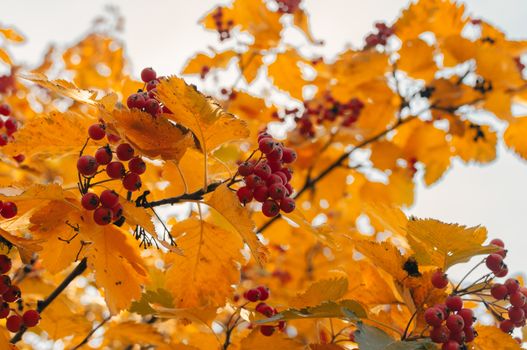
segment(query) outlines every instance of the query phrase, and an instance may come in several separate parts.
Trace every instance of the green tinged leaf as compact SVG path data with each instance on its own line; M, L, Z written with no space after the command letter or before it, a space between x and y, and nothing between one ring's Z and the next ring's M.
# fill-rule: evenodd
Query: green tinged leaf
M316 306L297 309L292 308L281 312L270 318L256 321L256 323L265 323L274 322L282 320L305 319L312 318L341 318L346 319L351 318L355 319L360 318L366 318L367 314L362 305L355 301L351 300L343 300L339 302L328 301Z

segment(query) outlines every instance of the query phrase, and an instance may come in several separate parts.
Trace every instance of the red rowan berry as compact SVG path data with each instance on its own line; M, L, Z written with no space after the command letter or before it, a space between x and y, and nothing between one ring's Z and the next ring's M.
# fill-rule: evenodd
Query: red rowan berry
M127 98L127 104L128 108L132 109L133 108L141 109L145 107L145 99L142 94L134 93Z
M13 156L13 158L16 162L21 163L25 160L25 155L21 154L17 154L19 155Z
M11 280L9 276L5 275L0 275L0 294L3 294L7 292L11 286Z
M450 340L447 342L443 343L442 348L442 350L459 350L460 348L460 343L459 343L455 340Z
M1 254L0 257L0 274L4 274L10 271L11 267L12 267L12 263L11 259L7 256L3 254Z
M93 214L93 218L94 220L97 224L102 226L110 224L112 221L112 213L110 209L108 208L100 207L95 210Z
M5 302L1 302L0 305L0 319L4 319L5 318L9 315L10 311L10 309L9 304Z
M4 122L4 126L8 135L10 135L17 131L18 127L16 119L15 119L11 117Z
M437 270L432 274L431 279L432 285L436 288L441 289L445 288L448 284L448 279L446 274L444 274L442 270Z
M503 332L507 333L511 333L514 329L514 322L509 319L504 319L506 320L501 321L499 325L499 327Z
M522 308L513 306L508 309L508 311L509 319L513 322L515 323L520 322L525 319L525 314Z
M296 160L297 156L297 153L292 149L288 148L284 148L283 150L282 161L285 163L292 163Z
M18 211L17 206L14 202L4 202L0 214L3 218L8 219L15 217Z
M146 170L146 164L141 157L134 157L129 161L128 166L129 170L133 173L135 173L139 175L143 174Z
M498 283L495 283L491 288L490 293L491 291L491 294L495 299L500 300L506 299L506 298L508 295L508 291L507 287L502 284Z
M141 78L143 82L147 83L152 80L154 80L157 78L157 74L153 68L149 67L148 68L144 68L141 73Z
M125 174L126 172L124 166L121 162L115 161L110 163L109 163L106 168L106 172L109 177L113 179L115 179L122 178Z
M99 206L100 200L99 202L99 197L94 193L87 193L82 196L81 200L81 204L85 210L94 210Z
M141 181L140 176L134 173L130 173L126 175L125 176L122 182L125 189L129 191L135 191L139 189L142 185Z
M98 164L96 160L93 156L88 155L84 155L79 158L77 162L77 168L80 174L84 175L85 176L90 176L94 175L97 171Z
M463 319L465 324L465 328L470 327L474 322L474 314L472 310L467 308L462 308L464 309L459 310L458 313Z
M254 190L253 195L254 195L254 199L259 202L264 202L269 196L268 186L262 185L261 186L257 186Z
M273 217L279 214L280 208L277 202L273 200L267 200L263 203L262 208L262 212L265 216L269 217Z
M260 177L255 174L252 174L244 178L244 180L245 182L248 187L253 189L264 184L264 182Z
M508 291L508 294L511 295L516 292L520 289L520 285L518 280L512 278L508 278L504 283L504 284Z
M509 271L508 272L508 268L504 263L502 267L499 271L493 271L494 275L497 277L503 277L507 276Z
M459 332L463 330L464 326L464 322L463 318L459 315L455 314L451 314L446 320L446 325L448 329L452 332Z
M285 197L287 193L287 189L281 184L277 184L275 183L269 187L269 194L272 199L279 200L283 199Z
M443 311L438 308L434 307L431 307L426 310L424 314L424 317L427 324L433 327L437 327L441 325L441 324L444 320L445 315L444 315Z
M260 327L260 331L262 335L266 336L270 336L274 333L275 329L274 326L268 325L263 325Z
M266 180L271 174L271 169L269 165L265 162L261 162L254 167L254 174L255 174L261 178L262 180Z
M115 191L111 190L105 190L101 193L100 198L100 202L103 207L111 209L119 203L119 196Z
M259 300L264 301L268 299L270 295L270 292L268 288L264 286L258 286L256 289L259 291L260 295Z
M134 154L134 150L130 144L126 143L123 143L116 147L116 154L119 160L124 161L126 161L131 160Z
M95 154L95 158L98 164L102 165L106 165L110 163L112 159L112 153L111 149L107 146L106 147L102 147L97 150Z
M448 296L445 301L446 306L451 310L453 311L457 311L461 310L463 305L463 301L461 297L453 295L454 296Z
M28 310L22 315L23 323L26 327L32 327L36 326L39 322L40 319L40 315L38 311L34 310Z
M523 307L526 303L527 299L526 299L525 295L518 290L510 295L509 299L511 304L512 305L516 307Z
M437 326L439 327L434 327L430 332L430 337L433 342L438 343L443 343L447 342L450 336L450 332L448 328L445 326Z
M283 198L280 202L280 208L283 212L287 213L291 213L295 209L296 205L295 201L293 198L285 197L287 198Z
M9 116L11 113L11 109L9 105L5 104L1 104L0 107L0 114L5 116Z
M258 290L256 289L248 289L244 295L245 299L246 299L251 302L255 302L259 300L260 295Z
M8 317L6 323L6 328L11 332L15 333L19 331L22 325L22 317L19 317L21 316L15 314Z
M20 288L14 285L11 285L6 292L4 292L2 296L3 296L4 301L9 302L9 303L17 301L20 298L21 294Z
M102 124L94 124L90 126L88 130L89 137L94 140L100 140L104 138L106 134L105 130L105 126Z
M271 138L264 138L260 140L258 144L259 145L259 149L262 153L267 154L268 154L274 151L278 146L277 142L273 139Z
M254 173L254 167L252 163L248 162L242 162L238 168L238 173L242 176L248 176Z
M281 147L276 147L273 151L267 154L267 159L271 160L272 161L278 161L282 159L283 155L283 148Z
M111 208L112 214L112 220L114 221L120 218L123 214L124 209L122 205L121 204L117 204L117 205Z
M251 201L252 201L253 197L253 193L252 189L246 186L242 187L237 190L237 195L240 202L245 205Z
M159 112L160 106L159 102L156 100L152 98L150 98L145 101L145 111L153 116L154 116Z
M502 268L503 264L503 257L499 255L494 253L489 255L486 259L486 265L491 271L496 272L500 270Z

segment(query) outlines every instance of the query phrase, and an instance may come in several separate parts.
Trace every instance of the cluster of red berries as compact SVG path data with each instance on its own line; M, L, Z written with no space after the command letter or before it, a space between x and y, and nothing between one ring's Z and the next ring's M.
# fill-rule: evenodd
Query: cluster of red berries
M276 2L278 6L278 12L291 14L297 11L300 5L301 1L302 0L276 0Z
M277 310L266 303L264 301L268 299L270 295L270 292L268 288L264 286L259 286L259 287L247 290L243 295L246 300L250 302L254 302L261 301L255 306L255 311L267 317L271 317L277 314ZM274 332L276 328L282 331L285 327L285 321L281 321L276 325L264 325L260 326L260 331L263 335L267 336L271 336Z
M157 73L151 68L144 68L141 73L141 79L145 84L144 89L137 90L139 91L131 95L127 98L127 105L129 109L135 108L139 109L150 114L154 117L162 113L171 113L169 109L157 100L156 94L157 90L156 89L159 83L160 77L157 77Z
M0 115L8 117L5 121L2 117L0 117L0 129L5 128L5 133L0 134L0 146L4 146L13 139L13 134L17 131L18 127L16 119L10 117L11 113L11 109L9 105L4 103L5 104L0 104Z
M16 90L15 71L13 68L9 75L4 75L0 76L0 94L5 94Z
M239 165L238 172L244 178L245 186L238 189L237 194L241 203L245 205L254 199L262 203L262 213L268 217L273 217L279 214L280 210L286 213L292 212L295 208L295 203L294 199L290 197L293 192L293 188L289 182L292 177L292 171L283 165L293 163L297 157L296 153L293 149L287 148L272 138L270 134L263 132L258 135L259 149L263 155L258 162L246 161Z
M220 37L220 41L223 41L230 38L231 36L231 29L232 29L234 25L234 21L231 19L225 21L224 16L223 8L218 6L212 15L215 25Z
M38 311L34 310L27 310L21 315L18 313L17 308L13 308L8 304L17 302L21 297L21 292L18 286L12 284L10 277L6 274L11 270L12 264L11 259L5 255L0 255L0 294L2 295L0 299L0 319L4 319L7 318L6 323L7 329L11 332L18 332L22 326L28 327L34 327L39 323L40 315Z
M526 325L527 305L527 288L521 287L518 280L509 278L503 284L497 283L493 284L490 291L492 296L497 300L508 300L510 304L507 310L506 317L501 319L499 326L502 331L506 333L511 333L516 328L521 328Z
M90 192L86 193L82 196L81 203L86 210L94 210L93 217L95 222L99 225L107 225L120 219L123 213L123 206L119 202L119 196L114 190L105 190L98 196L97 194Z
M463 348L465 343L472 342L475 338L478 335L472 326L476 319L471 309L467 308L463 308L463 301L460 296L452 295L446 298L445 303L439 304L429 308L425 311L424 316L426 323L433 328L430 331L430 337L433 342L442 344L442 350L459 350Z
M365 39L365 43L367 48L375 47L377 45L386 45L388 38L394 34L394 31L392 27L388 27L385 23L381 22L375 24L375 28L377 29L377 33L372 33L368 35Z
M485 260L486 265L492 272L496 277L504 277L509 273L508 268L504 261L507 252L504 248L504 242L499 239L493 239L490 243L494 245L499 247L500 249L494 253L490 254Z
M121 143L115 147L115 151L108 145L101 147L96 151L94 156L88 155L82 155L77 162L77 168L79 173L85 178L90 180L99 173L99 166L105 166L105 172L110 179L120 179L124 188L129 192L137 191L142 185L141 179L140 175L146 171L146 164L141 157L134 155L135 151L133 147L127 143ZM83 207L89 210L94 210L94 220L101 225L106 225L119 218L122 214L122 208L118 201L119 197L114 191L103 191L99 197L93 193L87 192L88 188L84 188L83 192L82 203ZM88 133L91 139L96 140L101 140L106 136L109 142L116 143L121 139L118 136L106 133L104 124L95 124L89 127ZM114 151L119 160L112 161ZM128 171L127 171L123 162L128 162Z
M316 99L304 102L304 112L300 117L296 118L297 126L301 134L311 137L315 136L314 124L321 124L325 122L333 122L339 118L342 120L341 125L345 127L350 127L357 121L364 106L364 103L360 100L356 98L352 98L346 103L342 103L338 101L328 92L321 100Z

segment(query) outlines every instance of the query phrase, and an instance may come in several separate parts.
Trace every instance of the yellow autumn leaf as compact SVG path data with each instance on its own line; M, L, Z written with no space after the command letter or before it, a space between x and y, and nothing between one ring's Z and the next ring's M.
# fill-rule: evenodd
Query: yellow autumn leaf
M8 52L5 50L1 48L0 49L0 60L9 65L12 65L12 61L10 57Z
M262 0L254 0L250 1L242 0L236 0L228 7L220 7L222 11L222 25L226 26L227 23L231 22L233 27L239 27L243 31L249 32L254 38L254 42L253 46L262 49L267 49L277 44L280 40L280 33L282 30L282 25L280 22L281 14L277 12L273 12L269 10L266 3ZM204 17L201 21L206 28L216 30L216 20L214 16L217 12L219 8L215 8Z
M239 68L248 84L251 84L257 76L257 75L261 68L263 64L263 55L260 54L258 50L248 50L241 55L238 64Z
M151 115L136 109L130 110L114 110L111 117L119 133L136 149L140 152L152 158L159 157L165 160L180 160L187 148L193 144L190 134L185 134L182 130L165 118L166 114L153 118Z
M273 336L269 337L262 335L258 329L255 329L245 338L241 342L241 350L267 350L271 348L274 350L304 350L305 346L302 344L279 333L274 334Z
M377 242L366 240L354 240L355 249L366 257L379 268L391 275L395 280L400 281L404 280L407 276L407 273L403 270L403 266L406 260L397 247L389 242Z
M302 91L307 82L303 78L301 69L299 65L300 62L304 62L304 59L294 50L290 49L282 53L277 54L276 59L268 68L268 75L272 80L274 85L281 90L289 93L294 98L301 100L303 99Z
M504 350L521 350L522 348L520 344L516 340L512 338L512 336L501 331L499 328L491 326L483 326L477 325L475 329L478 335L475 339L473 343L473 350L493 350L497 349Z
M403 157L402 151L400 147L389 141L382 140L377 142L376 142L371 145L371 154L370 159L374 166L375 167L381 170L386 170L396 168L397 160Z
M486 98L483 103L483 108L493 113L496 117L509 122L514 119L512 115L512 106L513 98L512 93L505 90L494 89L486 94Z
M442 41L439 44L443 54L443 65L451 67L459 64L474 58L476 54L477 50L476 43L465 38L459 35L452 35L447 37Z
M482 246L487 237L487 230L483 227L479 226L473 227L467 227L456 224L449 224L433 219L412 219L408 221L407 230L407 238L418 262L423 265L431 265L440 267L445 270L451 266L459 263L467 261L472 257L478 255L488 254L496 250L494 245Z
M422 0L411 4L402 13L399 19L394 23L395 33L401 40L415 39L424 32L430 31L439 39L453 35L459 35L463 29L468 20L465 14L465 5L461 3L441 0Z
M207 197L206 204L216 210L219 215L227 221L231 229L238 233L249 247L254 258L261 266L266 261L268 252L266 247L262 244L256 234L254 222L252 221L246 208L242 207L235 193L228 188L226 184L223 184L216 189L212 194Z
M509 89L514 89L524 85L524 81L518 68L513 56L499 47L491 46L487 46L483 47L479 47L476 57L476 72L486 80L492 82L492 86L494 90Z
M140 255L138 246L129 233L114 225L100 226L93 222L89 214L81 226L80 231L86 241L91 242L85 249L89 267L94 270L97 285L104 289L104 295L108 308L113 316L121 310L127 309L133 300L140 300L142 287L148 280L148 277L144 262Z
M145 323L138 323L131 321L124 322L112 322L106 325L102 346L110 346L115 340L121 344L127 344L142 345L157 346L165 344L162 334L159 333L153 325Z
M509 124L503 135L503 139L506 146L524 159L527 159L527 144L525 141L525 136L527 132L527 117L523 116L514 118Z
M169 267L166 273L166 289L170 291L174 297L174 306L178 308L191 308L207 306L216 306L223 305L225 301L233 292L232 285L238 283L239 277L238 263L243 260L241 253L243 243L240 237L234 233L225 230L213 224L195 219L188 219L173 225L172 232L176 236L177 245L184 251L184 256L169 254L166 259L166 263Z
M433 125L419 121L414 121L413 123L409 123L398 130L398 134L394 137L394 142L402 147L406 159L414 158L425 164L425 172L424 179L426 185L431 185L441 178L450 165L452 151L447 141L447 132L436 128Z
M0 32L4 37L6 39L13 42L20 42L24 41L24 39L23 35L19 33L19 32L12 28L0 28Z
M434 48L421 39L415 39L413 40L405 41L399 51L400 58L397 62L397 68L406 72L410 77L427 81L432 79L437 69L437 67L434 61Z
M452 135L451 143L454 148L454 154L458 155L464 162L471 162L486 163L496 159L496 153L497 135L489 126L483 125L468 124L465 128L463 136Z
M187 85L184 80L173 76L166 79L162 79L157 88L159 99L171 110L173 114L163 114L168 118L178 123L191 130L199 142L200 147L204 154L210 153L223 144L232 141L241 140L249 136L249 133L245 122L226 112L215 102L210 98L203 95L193 86Z
M3 151L8 154L14 156L18 154L23 154L27 157L37 156L42 158L63 156L68 154L79 153L87 139L87 131L90 125L94 123L95 119L90 118L83 114L68 111L63 113L55 111L46 115L42 115L27 121L21 129L17 133L16 139L3 147Z
M396 236L400 237L404 237L406 234L405 230L407 225L408 219L402 210L397 207L370 202L364 205L364 211L369 216L373 226L374 226L380 230L387 230L391 232Z
M233 58L237 56L236 52L232 51L223 51L225 52L216 53L216 52L211 55L204 53L199 53L197 54L186 62L184 67L182 70L182 74L202 74L204 67L208 67L209 69L216 68L226 68L229 64Z
M338 271L333 271L328 278L316 281L310 285L306 291L298 295L290 301L290 306L297 308L301 308L309 306L315 306L320 304L325 301L337 301L345 295L348 289L348 278L346 274Z
M78 88L75 84L64 80L49 80L45 75L38 73L33 73L35 74L20 75L21 78L31 81L60 95L66 97L70 98L76 101L92 105L96 104L95 98L98 93Z

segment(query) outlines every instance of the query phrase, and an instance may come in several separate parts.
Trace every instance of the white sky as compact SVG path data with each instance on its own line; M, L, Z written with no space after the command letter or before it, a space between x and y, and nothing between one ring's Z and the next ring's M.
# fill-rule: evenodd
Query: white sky
M37 64L50 41L65 46L73 43L85 33L93 18L101 13L105 4L119 5L126 21L124 37L128 56L133 62L136 74L142 67L152 66L162 74L177 73L191 54L211 44L216 45L216 36L203 30L196 24L198 18L215 4L226 1L210 0L131 0L111 1L93 0L89 1L71 0L0 0L1 23L15 26L27 36L29 42L14 50L15 57L29 63ZM491 237L503 237L510 250L507 261L511 271L527 271L527 259L521 258L527 245L527 188L524 183L527 178L527 164L500 147L498 160L487 166L465 166L456 162L454 167L441 182L428 189L420 187L417 192L417 204L409 212L420 217L430 217L472 225L482 224L488 228ZM313 31L316 37L325 40L328 52L337 52L347 43L360 44L365 33L371 29L374 21L394 19L407 1L401 0L305 0L308 11L312 14ZM470 13L488 20L504 30L513 38L527 37L527 0L468 0L467 5Z

